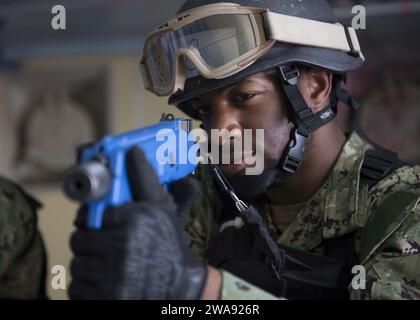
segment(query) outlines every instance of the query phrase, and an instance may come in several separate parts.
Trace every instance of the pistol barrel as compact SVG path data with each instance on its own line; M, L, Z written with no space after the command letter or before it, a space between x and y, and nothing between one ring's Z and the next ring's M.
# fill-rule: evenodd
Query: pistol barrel
M99 161L88 161L72 169L64 178L63 187L64 193L71 199L83 203L99 200L107 194L110 189L112 181L110 171L104 164Z

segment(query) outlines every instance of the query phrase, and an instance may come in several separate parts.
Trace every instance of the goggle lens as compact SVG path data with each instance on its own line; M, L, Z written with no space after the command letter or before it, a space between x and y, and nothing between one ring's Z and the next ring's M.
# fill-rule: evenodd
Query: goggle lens
M146 62L154 88L158 92L165 95L171 87L174 81L174 67L175 57L180 49L196 49L193 51L200 54L196 58L200 60L205 67L211 70L225 66L258 46L254 29L250 16L246 14L240 14L236 15L228 14L224 14L206 17L184 26L174 31L166 32L161 34L150 41L146 49ZM198 72L194 64L185 56L184 60L187 71L187 78L197 76Z

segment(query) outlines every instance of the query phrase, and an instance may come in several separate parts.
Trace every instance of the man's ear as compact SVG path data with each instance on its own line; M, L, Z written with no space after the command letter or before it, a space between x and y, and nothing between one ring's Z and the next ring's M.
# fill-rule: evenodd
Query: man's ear
M330 96L332 88L332 79L333 77L331 73L319 69L311 68L301 68L301 73L299 78L298 87L303 97L307 104L312 110L315 113L320 111L327 106L330 102Z

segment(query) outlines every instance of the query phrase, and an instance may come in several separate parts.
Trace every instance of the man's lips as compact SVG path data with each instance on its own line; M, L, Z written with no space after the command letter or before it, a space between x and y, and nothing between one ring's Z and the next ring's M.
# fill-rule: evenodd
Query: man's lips
M221 162L220 166L223 171L227 174L236 174L240 173L250 166L248 158L246 158L242 153L241 155L237 155L236 158L232 156L229 163L225 163Z
M238 150L232 145L226 149L225 146L219 146L218 154L212 154L211 150L208 155L211 160L212 164L217 164L224 173L228 175L235 175L240 174L245 171L246 168L251 167L255 165L256 157L256 148L252 148L252 150L246 149L248 150Z
M240 163L242 164L221 164L220 167L224 174L233 175L238 174L244 171L248 166L245 162Z
M254 163L255 156L255 152L251 151L234 152L233 149L227 156L228 162L224 161L222 150L219 154L219 163L220 167L224 173L232 175L240 173L246 169L250 164L248 163Z
M256 152L254 151L246 151L236 152L232 150L231 149L230 153L224 154L223 150L219 150L219 163L223 163L225 158L229 159L229 163L225 162L224 164L228 165L229 164L241 163L245 161L244 159L246 159L248 163L249 161L253 162L254 157L255 159Z

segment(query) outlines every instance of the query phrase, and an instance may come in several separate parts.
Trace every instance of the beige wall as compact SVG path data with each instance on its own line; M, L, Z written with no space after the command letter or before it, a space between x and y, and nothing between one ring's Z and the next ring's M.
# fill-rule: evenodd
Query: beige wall
M170 112L178 116L182 114L178 112L174 112L175 108L167 106L166 99L160 99L145 91L142 86L141 76L138 71L138 56L124 55L115 55L111 56L98 56L32 60L26 62L25 69L30 72L55 70L76 69L86 67L107 67L110 73L109 94L110 104L110 122L113 133L122 132L156 122L160 119L161 114ZM66 267L67 273L66 282L70 282L69 265L71 257L68 241L73 228L72 226L77 206L66 199L61 192L60 188L57 186L49 189L33 188L30 191L43 202L44 207L39 213L39 227L43 235L48 250L49 277L47 285L50 298L55 299L67 299L67 293L63 290L53 290L51 286L51 267L55 265L62 265Z

